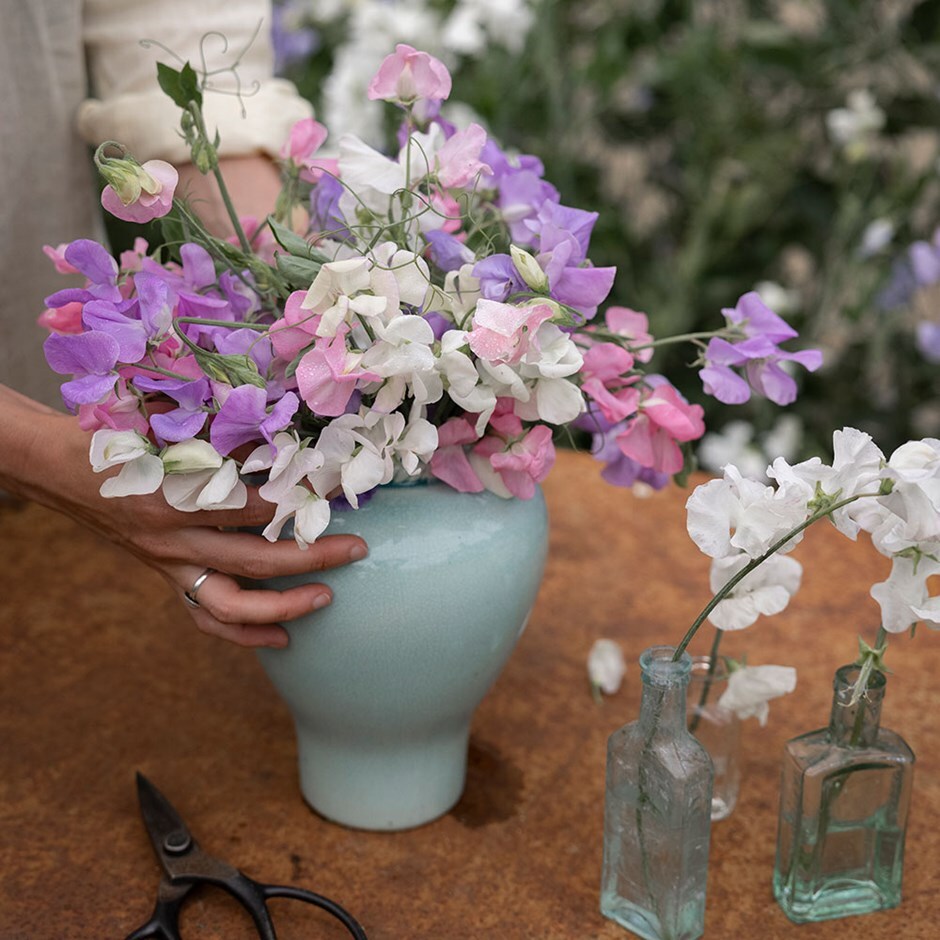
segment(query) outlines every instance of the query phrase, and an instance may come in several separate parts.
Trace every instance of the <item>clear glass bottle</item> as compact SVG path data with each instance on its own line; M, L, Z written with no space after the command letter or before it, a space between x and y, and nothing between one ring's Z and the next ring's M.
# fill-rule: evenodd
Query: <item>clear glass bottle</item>
M886 681L884 673L872 672L867 694L854 705L848 705L859 670L857 666L844 666L835 673L833 703L829 727L794 738L785 745L779 815L777 852L773 881L774 895L786 915L795 923L819 921L891 908L900 903L905 835L915 756L901 736L879 726Z
M714 783L710 817L713 822L727 818L734 809L739 795L741 775L739 755L740 735L740 720L734 712L719 706L718 701L727 686L729 674L723 659L719 656L709 677L711 659L707 656L693 657L691 677L687 695L687 717L689 729L707 750L714 766Z
M648 649L640 656L643 684L640 718L612 734L608 741L601 913L646 940L694 940L703 934L713 775L712 764L706 750L686 728L686 692L693 663L687 653L673 663L674 648L662 646Z

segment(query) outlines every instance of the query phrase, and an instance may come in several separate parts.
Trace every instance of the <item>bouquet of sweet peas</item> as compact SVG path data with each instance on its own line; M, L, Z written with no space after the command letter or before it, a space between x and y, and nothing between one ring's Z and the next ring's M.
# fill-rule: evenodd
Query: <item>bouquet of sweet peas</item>
M159 160L139 164L113 141L99 147L95 160L106 182L101 203L115 216L139 223L162 217L167 247L151 256L142 240L118 259L88 239L47 250L61 271L83 273L87 284L48 297L46 356L53 370L66 375L62 398L92 435L90 458L96 472L121 467L100 489L105 497L161 492L180 511L244 506L248 474L277 510L264 535L275 540L288 519L301 547L315 540L329 524L331 501L341 497L354 508L378 485L427 474L458 490L529 498L554 463L554 439L566 425L588 430L610 481L628 486L638 479L659 487L689 467L688 443L704 433L703 408L686 401L665 378L645 371L656 344L644 314L619 306L596 316L612 285L616 270L592 266L587 253L596 214L563 205L536 157L508 155L476 123L459 130L440 114L451 87L447 68L427 54L400 44L372 80L367 95L396 104L404 113L396 155L386 156L352 136L342 137L330 158L321 152L328 131L313 119L296 124L282 151L284 190L262 226L237 218L218 168L217 146L201 115L205 84L191 67L158 66L159 83L182 109L181 127L197 167L216 176L236 234L228 241L210 234L183 200L175 198L177 171ZM695 335L705 391L727 402L744 402L754 390L783 405L795 398L797 384L781 360L817 368L819 352L784 352L779 344L797 335L752 292L724 312L725 324L713 333ZM309 213L304 235L297 232L297 207Z

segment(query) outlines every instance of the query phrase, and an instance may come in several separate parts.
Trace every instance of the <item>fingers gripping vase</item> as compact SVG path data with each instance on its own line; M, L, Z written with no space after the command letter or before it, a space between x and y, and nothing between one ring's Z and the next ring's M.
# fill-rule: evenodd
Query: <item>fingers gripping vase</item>
M366 560L311 576L276 579L266 585L281 588L307 580L327 582L335 594L331 606L287 624L291 642L285 650L258 650L262 665L292 712L296 728L302 795L321 815L347 826L391 831L420 825L445 813L459 800L464 784L471 715L505 663L522 632L538 591L547 552L547 515L541 490L530 500L504 500L490 493L462 494L434 481L381 487L358 511L335 512L327 534L356 533L370 545Z

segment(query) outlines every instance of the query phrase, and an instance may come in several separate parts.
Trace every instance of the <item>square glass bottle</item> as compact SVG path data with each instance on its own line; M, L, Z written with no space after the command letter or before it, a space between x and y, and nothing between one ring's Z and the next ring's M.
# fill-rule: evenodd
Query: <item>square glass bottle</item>
M712 795L713 768L707 752L686 727L686 692L693 663L687 653L674 663L672 647L652 647L640 656L643 687L639 719L614 732L608 741L601 913L646 940L694 940L703 934Z
M845 666L836 671L830 726L792 739L784 748L776 860L773 881L774 895L783 910L793 922L821 921L890 908L900 903L904 847L914 763L914 753L899 735L879 726L886 681L883 672L872 672L867 691L854 705L850 703L859 672L858 666Z

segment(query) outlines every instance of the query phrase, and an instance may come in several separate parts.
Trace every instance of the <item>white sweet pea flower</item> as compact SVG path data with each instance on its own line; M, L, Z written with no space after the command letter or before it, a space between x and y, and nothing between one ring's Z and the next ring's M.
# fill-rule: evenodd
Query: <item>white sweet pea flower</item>
M247 503L247 488L239 477L237 464L232 458L221 458L219 467L186 472L180 471L168 472L163 481L163 492L168 504L181 511L188 512L206 510L243 509Z
M754 289L759 295L764 304L779 316L786 317L797 312L801 306L801 298L799 290L786 288L774 281L761 281L756 284Z
M385 425L379 419L396 417L404 422L401 414L385 416L371 413L365 418L355 414L344 414L334 419L321 432L315 448L323 457L322 467L309 475L317 494L324 498L340 486L347 500L354 508L358 508L358 495L390 481L393 476L393 462L387 451L389 442L387 432L381 440Z
M759 666L744 666L734 669L729 676L727 687L717 702L718 706L733 712L742 720L755 716L762 727L765 726L769 712L769 701L795 691L797 679L796 668L774 665L761 665Z
M389 318L398 313L398 302L395 277L373 278L371 263L367 258L360 257L325 263L308 290L301 307L321 316L316 332L317 336L332 337L343 322L358 326L358 316L369 319L385 317ZM390 289L395 296L386 295Z
M828 467L816 457L791 467L783 458L777 458L768 470L768 476L776 480L782 491L794 495L802 492L807 504L817 498L817 490L833 501L844 499L861 494L878 494L885 460L883 454L869 435L851 427L847 427L833 433L833 465ZM860 500L834 512L831 517L834 524L844 534L855 541L863 520L869 517L872 511L871 500Z
M97 473L120 465L122 469L117 475L104 481L99 491L103 497L108 498L130 495L146 495L154 492L159 488L164 476L164 465L152 444L137 432L102 429L95 432L91 442L89 456L93 470Z
M744 552L752 558L758 557L809 516L803 489L773 488L745 478L733 464L724 468L723 478L703 484L695 489L686 503L688 533L701 551L714 558ZM803 537L801 532L779 550L785 552L792 550Z
M773 555L742 579L725 598L720 601L712 611L708 618L713 625L722 630L734 630L743 629L751 625L762 615L770 616L782 612L801 585L802 566L796 560L784 555ZM712 561L710 576L711 589L714 594L733 576L743 569L751 559L744 553L717 558Z
M293 519L293 535L298 546L304 550L320 536L330 524L331 512L328 500L319 496L307 487L296 485L282 495L278 502L274 518L263 531L263 535L272 542L277 540L284 525L289 519Z
M444 289L442 293L446 302L443 306L461 328L465 325L469 325L472 313L481 297L479 279L472 275L474 264L470 263L464 265L457 270L448 272L445 276Z
M826 115L826 125L832 140L843 147L852 155L863 155L867 144L884 126L886 119L884 111L878 107L872 93L865 89L857 89L848 94L847 107L834 109Z
M422 464L427 464L438 447L438 428L422 417L413 417L403 428L397 437L390 441L390 450L393 457L400 465L408 476L413 476L419 472Z
M394 242L385 242L380 244L370 253L376 267L390 272L396 280L399 302L424 310L431 284L429 267L424 259L410 251L402 249Z
M594 642L589 652L587 662L588 675L592 688L597 689L608 695L614 695L619 689L626 671L626 666L622 650L618 643L609 639L599 639Z
M482 434L496 406L497 397L494 389L481 378L481 373L469 354L469 349L466 330L448 330L441 338L437 367L447 386L447 393L451 399L469 414L478 415L475 429L478 436Z
M940 629L940 595L930 596L928 582L931 577L940 573L940 542L924 544L923 551L910 551L904 555L896 555L892 560L892 568L888 580L872 586L870 593L880 606L883 626L890 633L904 632L920 621L933 629Z
M873 542L881 553L892 555L922 543L940 540L940 440L926 439L906 443L893 452L883 474L894 483L891 493L879 498L878 502L889 514L883 515L871 530Z
M436 402L443 394L443 384L438 372L437 361L431 348L434 341L433 329L423 317L415 315L401 315L386 325L374 324L375 341L362 357L361 368L390 380L379 391L374 404L374 410L388 414L399 406L408 393L420 405Z

